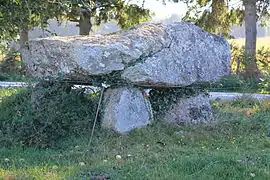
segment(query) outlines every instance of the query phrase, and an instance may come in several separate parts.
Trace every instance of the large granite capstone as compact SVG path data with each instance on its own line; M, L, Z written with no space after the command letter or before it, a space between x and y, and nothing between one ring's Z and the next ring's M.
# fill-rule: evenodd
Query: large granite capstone
M178 22L167 25L163 24L143 24L126 31L108 35L90 36L54 37L39 39L29 41L29 46L22 50L22 56L30 74L37 77L51 76L55 77L60 75L65 78L73 80L87 79L94 75L103 75L118 72L119 78L125 80L130 83L147 86L163 86L167 87L178 86L186 86L199 81L216 81L221 77L228 74L230 69L230 47L227 41L220 37L209 33L190 23L184 22Z

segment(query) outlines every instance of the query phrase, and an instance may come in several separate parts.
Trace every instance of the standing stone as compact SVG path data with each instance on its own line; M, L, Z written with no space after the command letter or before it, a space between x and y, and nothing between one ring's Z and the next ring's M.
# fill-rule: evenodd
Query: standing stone
M143 96L142 92L138 89L134 88L117 88L115 89L109 89L105 92L104 97L103 106L104 104L104 111L102 119L102 127L105 128L112 129L117 132L121 133L125 133L130 131L136 128L139 128L145 126L150 123L152 119L151 110L150 104L147 98Z
M172 105L170 109L166 114L164 117L164 121L174 124L186 124L190 123L191 124L206 123L210 121L211 121L212 117L213 117L211 105L209 101L209 97L205 94L202 93L198 95L193 97L187 98L181 98L176 104Z

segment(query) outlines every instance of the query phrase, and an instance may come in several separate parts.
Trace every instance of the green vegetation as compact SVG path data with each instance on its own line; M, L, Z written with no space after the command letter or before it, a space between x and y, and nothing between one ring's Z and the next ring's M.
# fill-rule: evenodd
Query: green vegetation
M78 0L65 0L67 1L57 0L52 1L46 0L1 0L0 13L0 21L1 25L0 30L1 41L16 40L18 35L20 35L20 42L22 46L28 39L28 31L33 28L38 27L43 29L47 28L49 19L56 18L59 23L68 20L79 23L80 33L82 35L88 35L92 27L92 23L99 25L103 22L106 22L115 19L121 28L126 28L143 22L147 20L151 17L150 11L136 4L125 3L127 1L119 0L104 0L100 1Z
M161 89L154 89L150 91L150 95L149 99L151 104L151 107L153 111L153 115L155 119L158 119L164 115L171 107L171 105L177 103L182 98L186 98L194 96L198 93L202 91L201 89L196 89L196 87L190 86L182 88L173 88L167 89L169 88Z
M260 72L260 79L248 78L246 75L246 69L248 64L248 60L245 56L245 49L243 45L244 41L243 39L230 40L231 46L231 55L232 53L231 62L231 75L223 78L219 82L215 83L211 86L210 91L217 89L216 91L222 91L245 92L268 93L269 93L270 83L270 75L269 77L270 71L270 47L267 42L269 38L258 38L259 43L257 47L256 62Z
M73 135L82 135L88 132L90 128L92 117L93 119L96 106L95 97L84 93L84 91L80 89L71 89L71 87L66 84L54 84L53 86L47 85L47 88L39 88L38 84L35 88L14 90L10 88L10 91L1 90L1 94L9 96L2 98L0 106L0 143L5 146L10 146L14 144L22 146L26 145L30 146L45 147L49 147L54 146L56 140L62 137ZM11 96L9 93L15 93Z
M0 152L0 179L87 179L101 177L107 177L111 179L233 179L270 179L270 163L270 100L262 102L248 99L240 99L231 102L221 101L214 101L213 106L215 110L215 120L211 125L191 126L171 126L157 122L145 128L135 130L128 135L117 135L112 132L103 132L98 125L93 141L89 144L90 131L84 131L90 124L83 127L73 126L68 129L68 133L57 139L51 139L55 142L53 147L43 149L13 144L8 147L1 143ZM63 93L63 99L56 99L61 102L64 113L58 118L53 113L59 110L55 97L60 97L50 91L51 98L47 98L47 110L42 108L37 116L41 119L34 119L40 123L48 121L50 116L59 119L66 119L67 114L73 121L90 119L76 116L82 112L83 104L76 107L72 104L78 104L77 96L70 92L70 99ZM17 126L20 122L19 114L28 110L20 111L20 107L29 108L27 102L21 101L27 94L25 89L0 89L1 103L1 116L3 112L3 104L5 104L6 112L16 112L14 116L6 115L5 117L13 121L13 126ZM53 129L50 133L54 133L60 129ZM62 125L57 120L54 125ZM72 131L83 130L74 134ZM1 123L6 120L1 118ZM22 124L21 128L26 127ZM70 104L65 103L67 100Z
M267 78L266 76L265 81L256 82L254 79L244 79L244 78L240 76L235 74L232 74L222 78L217 82L211 83L206 83L206 85L205 89L209 92L230 92L249 93L265 93L265 94L269 93L269 88L268 84L269 78Z
M8 73L0 73L0 81L4 81L15 82L26 82L30 79L26 77L27 76L19 75L11 75Z
M231 51L232 57L231 61L232 71L233 72L237 74L244 73L248 63L246 58L245 55L244 39L234 39L229 41L231 44ZM262 74L266 74L270 72L270 46L269 42L270 40L269 36L264 38L257 38L258 43L256 53L256 62L259 69Z

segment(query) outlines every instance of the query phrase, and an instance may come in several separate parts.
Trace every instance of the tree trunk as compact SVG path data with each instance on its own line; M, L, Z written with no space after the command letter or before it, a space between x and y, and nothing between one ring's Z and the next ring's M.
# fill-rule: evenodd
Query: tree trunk
M259 76L259 72L258 67L256 63L256 43L257 29L256 20L257 22L256 7L256 0L243 0L245 9L245 36L246 34L245 43L245 57L247 62L246 71L246 75L247 77L256 78L256 80Z
M91 19L91 15L90 12L86 11L88 10L82 9L81 11L79 23L79 34L82 35L89 35L90 31L92 27Z
M20 32L20 48L22 48L27 44L25 43L29 40L28 37L28 30L24 29L23 28Z
M5 60L2 67L4 69L1 69L2 71L7 73L10 74L23 74L24 72L24 68L22 64L19 65L16 61L19 59L17 55L18 51L19 53L22 47L23 48L28 40L28 30L22 29L20 32L20 43L12 42L14 41L9 42L10 48L10 49L5 58Z
M20 32L20 48L19 50L20 54L20 58L23 63L23 57L22 59L21 52L22 48L27 47L27 43L29 40L28 33L28 29L24 28L22 28ZM25 74L26 72L26 68L25 64L21 63L20 72L20 74Z

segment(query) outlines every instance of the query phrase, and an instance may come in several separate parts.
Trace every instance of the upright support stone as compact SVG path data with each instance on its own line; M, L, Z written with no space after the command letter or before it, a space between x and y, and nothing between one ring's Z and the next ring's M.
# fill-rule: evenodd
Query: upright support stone
M107 129L111 129L117 132L121 133L125 133L130 131L136 128L139 128L145 126L151 122L152 118L150 103L147 98L143 96L142 92L138 89L134 88L117 88L115 89L108 89L104 94L103 107L104 105L104 111L102 119L102 127Z
M206 123L210 121L213 117L212 114L213 116L212 108L210 103L210 99L206 94L202 93L198 95L193 97L187 98L182 98L175 104L171 106L170 110L166 113L164 117L164 121L169 123L176 124L191 124Z

